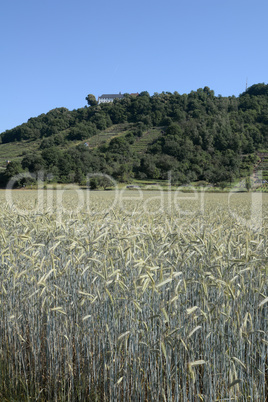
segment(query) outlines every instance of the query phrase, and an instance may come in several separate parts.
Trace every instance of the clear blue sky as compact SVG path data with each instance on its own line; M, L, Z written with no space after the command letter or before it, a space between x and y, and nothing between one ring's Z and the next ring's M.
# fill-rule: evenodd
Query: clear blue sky
M267 83L268 65L268 26L267 22L268 0L153 0L93 0L2 0L0 8L0 72L0 132L14 127L33 117L57 107L65 107L72 110L86 105L85 97L91 92L97 97L103 93L138 92L146 90L150 93L166 91L186 93L208 85L217 94L237 96L244 91L248 78L248 86L261 82Z

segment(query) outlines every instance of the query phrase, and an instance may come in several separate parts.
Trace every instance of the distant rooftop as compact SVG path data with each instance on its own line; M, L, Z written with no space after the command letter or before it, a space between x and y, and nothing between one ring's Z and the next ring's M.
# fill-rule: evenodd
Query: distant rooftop
M123 98L124 96L120 93L118 94L104 94L99 97L99 99L102 98Z

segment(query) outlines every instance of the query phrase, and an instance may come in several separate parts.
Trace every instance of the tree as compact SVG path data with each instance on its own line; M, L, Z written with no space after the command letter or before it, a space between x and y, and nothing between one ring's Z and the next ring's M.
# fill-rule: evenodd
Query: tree
M92 94L88 94L86 98L85 98L87 101L89 106L96 106L98 103L94 95Z
M150 155L146 155L146 157L143 157L141 160L139 171L145 174L147 178L158 179L160 175L160 171L159 170L156 166L155 162L154 157Z
M29 154L24 157L21 163L23 169L28 169L30 173L36 173L44 168L45 162L41 156L41 155L33 153L31 154Z
M183 131L179 124L175 123L171 123L173 124L170 124L166 131L166 135L169 135L181 137L183 133Z
M147 91L143 91L137 96L142 97L143 96L150 97L150 95Z
M62 153L58 148L53 146L54 147L44 149L41 154L43 160L45 160L46 165L48 168L54 166L56 166L60 157L62 154Z
M7 166L4 174L5 178L5 184L7 184L10 180L14 180L13 188L14 187L21 187L25 183L26 179L27 178L23 177L23 170L21 165L19 162L15 161L11 161ZM21 177L19 177L21 173L22 175Z
M9 162L6 168L5 174L9 179L18 174L23 172L23 171L22 167L20 163L16 161L12 161L10 162Z
M123 137L118 137L112 139L109 144L108 151L111 153L120 155L125 156L129 156L130 154L130 149L128 141Z
M246 177L245 182L245 184L247 191L250 191L251 187L251 181L250 177Z

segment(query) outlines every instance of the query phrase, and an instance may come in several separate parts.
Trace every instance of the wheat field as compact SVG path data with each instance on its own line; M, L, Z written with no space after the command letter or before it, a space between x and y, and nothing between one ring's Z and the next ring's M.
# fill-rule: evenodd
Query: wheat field
M267 284L268 264L268 194L186 194L128 191L118 194L113 191L81 192L71 189L67 191L16 191L0 193L0 285L0 401L248 401L266 401L268 393L268 288Z

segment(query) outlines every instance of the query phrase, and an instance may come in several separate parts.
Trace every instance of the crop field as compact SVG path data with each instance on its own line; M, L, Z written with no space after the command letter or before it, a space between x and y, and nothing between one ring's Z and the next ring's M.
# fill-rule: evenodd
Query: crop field
M178 192L92 191L72 189L68 190L17 190L0 192L0 401L264 401L268 401L268 194L182 194Z

